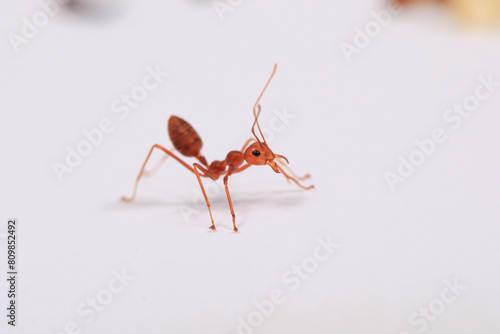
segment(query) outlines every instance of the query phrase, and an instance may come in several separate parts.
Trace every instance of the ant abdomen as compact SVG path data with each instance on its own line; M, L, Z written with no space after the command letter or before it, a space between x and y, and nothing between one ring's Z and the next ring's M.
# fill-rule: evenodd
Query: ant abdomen
M181 118L173 115L169 118L168 125L168 132L170 139L176 150L185 156L190 157L196 157L202 164L207 165L206 159L200 154L201 149L203 144L201 138L192 126L187 122Z

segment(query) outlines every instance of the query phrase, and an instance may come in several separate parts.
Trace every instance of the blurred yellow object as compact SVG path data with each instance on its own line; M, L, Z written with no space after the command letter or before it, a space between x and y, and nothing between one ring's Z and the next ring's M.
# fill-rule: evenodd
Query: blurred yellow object
M479 25L485 25L500 24L500 0L449 0L452 6L459 16L461 18L468 23Z
M456 13L464 22L468 24L485 26L500 25L500 0L435 0L435 2L441 2L450 5ZM431 2L431 0L394 0L395 2L405 5L413 3L427 2Z

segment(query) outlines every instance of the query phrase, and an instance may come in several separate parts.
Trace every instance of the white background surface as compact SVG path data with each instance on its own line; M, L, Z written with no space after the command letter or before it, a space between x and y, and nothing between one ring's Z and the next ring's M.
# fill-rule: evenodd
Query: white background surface
M19 219L19 293L18 326L11 333L63 333L66 325L74 320L83 333L237 333L238 317L246 318L256 309L253 302L267 299L275 288L283 291L286 298L254 333L418 333L408 318L440 296L445 280L457 280L467 288L427 326L425 333L496 333L500 331L499 161L498 157L500 89L454 131L442 118L444 112L474 93L480 75L500 79L498 32L465 30L440 8L402 12L349 63L343 56L338 43L353 41L355 30L371 20L370 11L385 7L383 3L367 1L244 1L220 20L210 1L117 1L115 13L89 16L81 12L62 11L16 54L7 39L8 32L21 33L23 16L30 17L41 8L31 2L0 3L1 214L3 234L8 217ZM289 185L268 167L254 167L229 179L240 233L233 233L230 213L223 189L210 194L218 232L208 232L209 220L195 176L173 161L168 161L155 176L141 183L136 203L124 204L118 199L131 191L134 178L151 144L158 143L171 147L166 131L166 119L173 113L191 122L204 141L203 153L209 160L221 159L251 136L251 107L277 61L279 70L263 100L262 126L269 126L274 110L286 108L296 117L270 142L273 151L287 156L297 173L311 173L316 190L307 192ZM447 141L392 193L383 173L397 170L399 155L407 157L416 147L414 141L428 137L436 126L446 130ZM104 118L112 119L114 128L82 163L59 182L51 167L54 161L64 163L67 145L73 148ZM111 102L141 83L148 65L170 71L164 82L123 121L111 110ZM281 275L313 254L318 239L328 236L341 246L293 292ZM107 288L114 271L124 270L135 278L90 322L77 313L77 307ZM1 304L6 306L6 281L1 279ZM0 263L5 271L5 239ZM8 327L2 310L1 332ZM186 220L185 212L195 212Z

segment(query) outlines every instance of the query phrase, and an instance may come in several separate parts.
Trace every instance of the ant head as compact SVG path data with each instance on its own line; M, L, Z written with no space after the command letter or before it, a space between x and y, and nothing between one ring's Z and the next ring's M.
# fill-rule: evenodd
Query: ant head
M277 68L277 64L275 64L273 71L265 86L263 90L259 96L255 104L253 109L255 120L252 127L252 132L257 142L254 143L247 148L244 153L244 157L245 161L253 165L269 165L277 173L281 172L280 171L276 162L274 161L276 157L282 158L288 162L288 160L283 156L276 154L274 154L267 144L259 124L258 119L260 115L261 109L259 102L262 96L266 90L273 77L275 73ZM256 125L262 139L259 139L255 131Z
M275 172L280 173L275 162L274 163L275 156L271 149L267 145L266 143L262 143L256 142L251 145L246 149L244 153L244 157L245 161L253 165L263 165L268 164L272 167Z
M244 153L244 158L246 162L255 165L268 165L277 173L281 173L275 160L277 158L281 158L287 161L286 157L273 153L266 143L255 142L246 149Z

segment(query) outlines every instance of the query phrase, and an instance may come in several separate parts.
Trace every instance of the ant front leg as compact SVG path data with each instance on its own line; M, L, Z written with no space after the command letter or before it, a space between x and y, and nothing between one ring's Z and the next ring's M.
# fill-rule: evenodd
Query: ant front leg
M228 181L229 173L224 177L223 182L224 180L225 189L227 196L230 208L230 209L232 215L234 231L238 233L238 229L235 224L235 215L233 207L231 198L228 187Z
M314 185L311 185L307 187L302 185L297 179L289 175L284 171L283 164L278 163L279 168L281 173L286 177L287 181L291 181L290 180L294 182L300 187L306 190L314 189ZM306 176L302 178L305 179L309 177L307 174Z
M199 164L194 162L193 166L194 168L194 172L196 175L201 188L203 194L205 198L207 206L210 216L212 224L210 227L211 230L216 230L210 206L210 203L206 194L201 178L200 174L198 170L200 170L205 174L202 176L209 176L209 172Z
M303 176L302 177L297 175L289 166L287 162L286 165L283 160L283 158L277 158L278 160L278 164L281 170L285 169L288 172L295 178L299 180L299 181L303 181L308 179L311 177L310 174L307 174Z

